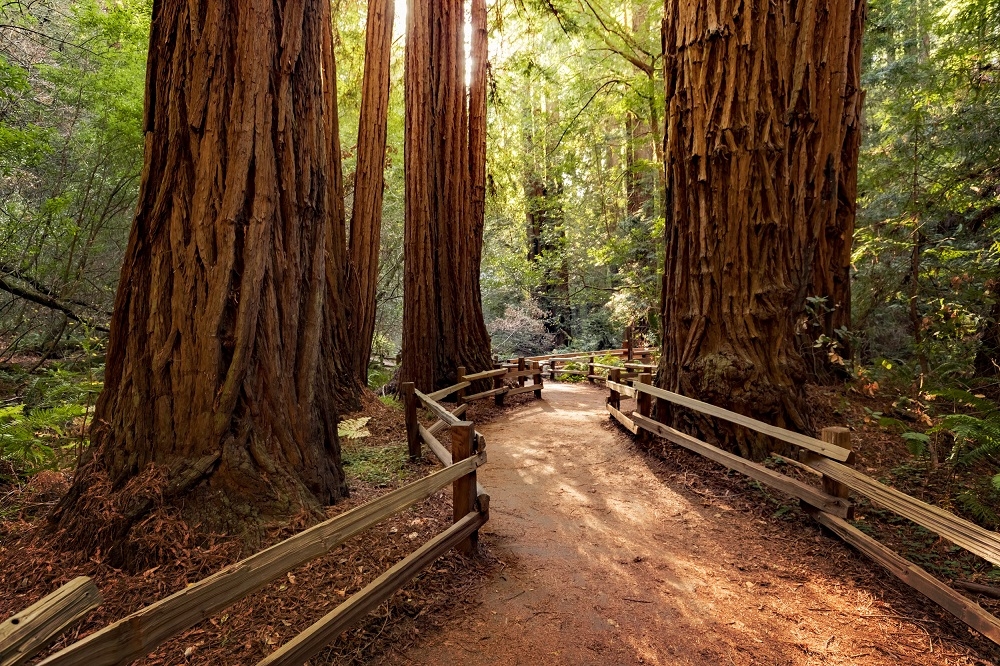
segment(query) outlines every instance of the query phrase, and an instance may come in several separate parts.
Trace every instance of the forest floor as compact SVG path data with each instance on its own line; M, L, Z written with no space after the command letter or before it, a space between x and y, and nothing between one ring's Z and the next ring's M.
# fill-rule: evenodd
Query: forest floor
M836 540L822 535L793 502L687 451L666 444L645 450L607 418L603 388L547 381L541 402L526 394L509 399L504 409L479 401L467 415L487 437L489 461L479 476L492 498L490 522L482 529L482 553L472 561L450 552L310 663L314 664L434 664L457 660L474 664L988 664L1000 661L994 646ZM185 524L167 510L153 513L135 536L158 564L118 569L101 557L64 551L45 527L45 514L66 488L71 470L39 473L25 483L0 489L0 618L5 617L79 574L93 577L106 602L53 646L51 652L114 620L214 572L239 558L238 543ZM141 664L254 664L448 525L452 515L447 488L160 646ZM429 457L415 464L407 462L402 409L369 397L360 416L368 416L369 437L342 442L352 497L327 511L334 516L438 468ZM859 467L870 473L891 469L904 456L876 425L865 425L865 414L881 405L823 389L811 396L830 422L857 424ZM937 542L927 549L908 532L898 532L888 541L902 553L909 542L942 563L957 558ZM267 545L303 529L304 519L273 528Z
M484 426L489 461L478 477L491 497L491 520L481 533L486 550L506 565L489 578L471 607L441 623L444 628L424 634L416 647L387 654L385 663L553 664L992 664L998 653L949 616L798 515L789 521L769 518L789 513L760 502L759 491L685 451L677 462L639 450L632 439L607 421L604 391L587 385L547 383L543 401L528 403L515 413Z

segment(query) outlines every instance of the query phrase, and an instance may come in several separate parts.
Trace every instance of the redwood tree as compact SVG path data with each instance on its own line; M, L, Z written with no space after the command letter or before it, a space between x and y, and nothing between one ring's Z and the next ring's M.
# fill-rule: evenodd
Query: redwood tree
M153 494L183 501L184 510L224 529L333 502L346 493L335 422L342 374L338 344L345 338L341 302L345 245L330 0L246 0L239 2L160 0L154 3L144 120L146 145L139 203L130 236L113 314L104 389L96 405L91 448L53 518L80 541L119 539L150 505L149 494L128 497L144 479L160 479ZM93 533L87 515L110 515L103 529Z
M792 429L807 430L811 424L802 385L807 373L794 336L808 297L831 270L844 268L853 227L853 204L860 97L857 74L864 0L772 3L756 0L746 3L666 0L664 39L667 116L666 171L669 203L663 294L664 337L658 381L663 387ZM765 455L768 443L742 430L731 432L717 424L661 404L662 418L714 439L730 439L746 454Z
M362 384L366 384L376 318L378 270L383 201L390 67L394 12L394 0L370 0L368 6L365 56L354 190L349 252L348 282L351 300L350 321L352 336L350 347L352 371Z
M473 188L470 175L484 173L479 155L486 143L478 138L485 128L471 129L475 145L470 149L469 111L465 83L464 8L462 0L411 0L408 6L405 69L405 163L404 302L402 378L425 390L453 383L458 365L472 372L490 367L490 341L483 319L478 277L482 245L482 206L471 207L470 200L485 190L483 181ZM486 121L478 100L485 100L484 66L473 63L473 116L477 125ZM485 39L485 30L473 29L473 55L486 53L477 40ZM485 11L474 11L473 15L485 19ZM473 208L480 219L473 220Z

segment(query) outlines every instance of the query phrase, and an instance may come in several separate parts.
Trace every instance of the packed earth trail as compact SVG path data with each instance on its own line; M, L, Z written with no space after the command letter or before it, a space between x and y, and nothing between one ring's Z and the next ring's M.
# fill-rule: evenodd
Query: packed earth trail
M554 383L546 383L543 397L482 428L488 441L489 464L480 470L480 480L491 497L491 519L482 532L483 543L507 565L487 583L470 611L451 618L404 653L390 652L387 663L445 664L982 664L954 632L921 612L921 599L903 607L890 582L871 575L872 564L804 522L796 531L730 507L726 497L703 497L688 489L667 465L641 451L608 423L604 392L592 386Z

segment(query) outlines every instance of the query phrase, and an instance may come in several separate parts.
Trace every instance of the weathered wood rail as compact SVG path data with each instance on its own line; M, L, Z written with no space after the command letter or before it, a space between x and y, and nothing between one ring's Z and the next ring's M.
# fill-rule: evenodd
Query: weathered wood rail
M299 666L415 577L422 570L453 547L469 555L476 550L479 528L489 520L489 497L477 481L476 470L486 462L485 439L475 431L472 423L461 419L468 405L464 404L451 412L436 401L465 388L471 383L464 380L447 390L424 394L410 387L409 393L440 419L428 429L418 425L418 443L425 442L445 466L425 477L299 533L121 619L40 661L44 666L107 666L128 664L147 655L160 644L253 593L296 568L331 551L354 536L414 504L428 498L451 483L454 524L431 539L285 645L258 663L268 665ZM100 602L100 595L88 579L77 579L0 625L0 665L14 666L25 661ZM446 450L434 436L446 427L451 429L451 451Z
M855 527L848 521L854 517L855 506L849 499L850 492L857 493L1000 567L1000 534L980 527L953 514L880 483L848 466L854 459L848 428L823 428L821 440L766 424L750 417L652 386L650 374L642 373L627 385L619 369L611 368L606 382L609 393L607 407L610 417L638 437L657 436L712 460L799 500L804 509L828 530L995 643L1000 644L1000 620L963 595ZM821 477L822 487L818 488L769 468L735 455L654 420L652 413L652 399L677 405L754 430L798 449L798 460L780 457ZM622 396L636 399L636 409L629 413L621 409Z

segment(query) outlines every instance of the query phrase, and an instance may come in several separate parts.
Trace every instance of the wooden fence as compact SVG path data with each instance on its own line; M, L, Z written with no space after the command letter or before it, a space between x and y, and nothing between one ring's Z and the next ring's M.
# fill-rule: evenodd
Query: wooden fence
M728 410L652 386L650 373L642 373L626 384L620 369L611 368L605 386L611 392L606 404L610 417L637 436L656 435L798 499L805 510L827 529L869 557L899 579L929 598L995 643L1000 644L1000 620L920 567L908 561L851 524L855 509L849 497L852 491L1000 567L1000 535L876 481L848 466L854 459L848 428L824 428L820 439L785 430ZM816 487L718 448L659 422L651 417L653 400L676 405L753 430L795 447L798 452L798 460L779 457L820 477L821 487ZM621 397L636 399L636 409L628 414L621 407Z
M467 554L476 548L478 530L489 519L489 498L477 482L476 469L486 463L485 439L475 431L472 423L459 418L466 404L451 413L437 401L468 386L465 380L452 388L427 395L410 390L439 420L429 428L419 426L421 437L409 453L420 456L419 441L425 441L444 466L430 475L301 532L115 622L41 661L46 666L107 666L127 664L144 656L167 640L215 614L307 562L325 554L366 529L420 501L425 500L450 483L453 487L454 523L446 530L430 540L257 665L300 666L454 546ZM76 579L0 625L0 666L14 666L24 663L60 633L100 603L100 594L87 578ZM452 449L449 453L434 436L446 427L451 427Z
M569 375L585 377L589 382L606 381L612 369L624 370L619 379L629 379L637 377L641 372L655 369L655 365L645 362L652 359L654 351L647 349L632 349L627 347L620 349L613 349L588 352L574 352L543 356L529 357L525 360L539 363L544 373L554 380ZM622 362L616 365L598 363L595 359L611 356ZM564 367L568 364L574 364L586 368L582 369Z

